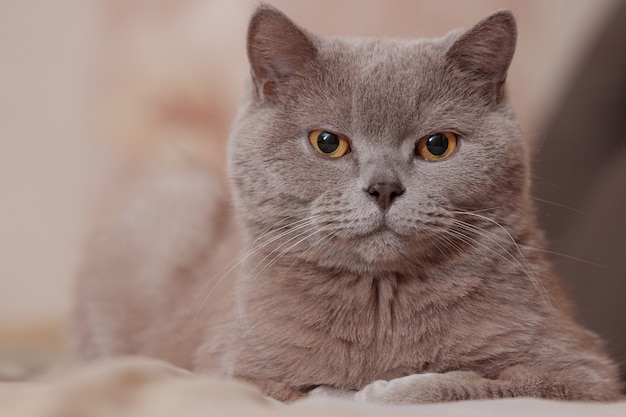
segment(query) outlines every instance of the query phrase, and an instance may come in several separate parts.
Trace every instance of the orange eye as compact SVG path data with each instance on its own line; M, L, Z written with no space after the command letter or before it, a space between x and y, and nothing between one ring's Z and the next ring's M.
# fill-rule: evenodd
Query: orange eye
M457 146L457 135L451 132L437 132L437 133L423 137L418 141L416 149L418 155L426 160L433 161L437 161L442 160L448 157L453 153Z
M350 152L350 145L348 139L342 136L323 130L314 130L309 135L309 140L313 148L319 153L325 156L333 158L341 157Z

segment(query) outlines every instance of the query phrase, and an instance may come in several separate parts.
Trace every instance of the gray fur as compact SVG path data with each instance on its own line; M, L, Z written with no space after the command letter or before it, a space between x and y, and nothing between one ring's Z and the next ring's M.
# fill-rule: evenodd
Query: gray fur
M249 93L234 123L229 145L229 168L242 256L223 270L211 265L210 242L201 242L205 254L187 282L172 274L187 295L200 294L200 303L183 298L170 308L170 324L128 338L118 310L107 334L119 348L97 350L87 325L78 320L79 345L92 356L125 353L142 353L162 357L200 372L219 373L250 381L279 400L294 400L318 386L357 392L358 399L402 403L524 396L572 400L615 400L620 393L615 366L604 353L597 337L574 322L570 307L543 255L543 236L536 226L530 191L528 151L503 89L506 75L515 48L515 20L507 10L494 13L466 31L457 31L436 40L323 38L301 29L272 7L261 6L251 20L247 49L253 75ZM460 137L458 149L446 160L431 162L416 156L415 147L420 137L442 131L453 131ZM350 140L351 153L333 160L314 152L307 137L315 128L342 134ZM384 211L366 190L372 183L400 183L405 191ZM147 300L137 291L135 299L134 330L150 322L149 306L163 294ZM107 314L105 295L84 291L78 307L88 297L100 298L101 312L89 311L89 315ZM94 274L88 263L81 288L88 288ZM227 247L232 238L223 237L218 248ZM153 347L161 339L166 347ZM218 300L212 292L219 286Z

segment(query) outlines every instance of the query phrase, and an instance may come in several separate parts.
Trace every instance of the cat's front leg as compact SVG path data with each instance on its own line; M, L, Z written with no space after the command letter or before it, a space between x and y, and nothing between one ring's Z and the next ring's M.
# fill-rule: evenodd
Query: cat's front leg
M619 388L612 379L604 377L590 369L584 367L565 370L550 370L519 365L505 369L497 379L489 379L471 371L458 371L442 373L415 374L387 381L374 381L355 394L355 399L395 404L407 404L495 398L532 397L563 400L598 401L616 400L619 396Z

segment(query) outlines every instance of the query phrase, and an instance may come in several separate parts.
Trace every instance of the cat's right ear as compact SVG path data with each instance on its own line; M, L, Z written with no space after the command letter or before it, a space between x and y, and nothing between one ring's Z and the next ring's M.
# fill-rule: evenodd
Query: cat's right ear
M306 63L316 57L317 49L311 37L303 30L297 26L286 16L281 12L273 7L264 4L258 8L251 19L248 30L247 44L248 58L250 63L257 96L261 99L270 99L275 95L277 86L297 71Z

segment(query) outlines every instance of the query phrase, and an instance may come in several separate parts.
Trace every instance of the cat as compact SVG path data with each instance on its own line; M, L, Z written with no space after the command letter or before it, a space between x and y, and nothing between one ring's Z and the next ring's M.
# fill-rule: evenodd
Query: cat
M253 79L234 123L228 146L229 187L206 166L184 159L168 158L130 188L122 205L112 212L89 245L77 285L73 332L76 349L83 358L135 354L154 356L199 373L210 373L249 381L277 400L291 401L312 393L339 392L360 400L398 404L523 396L568 400L616 400L620 391L616 366L605 353L598 337L575 322L572 308L544 256L544 237L537 227L530 192L529 153L506 96L505 79L516 45L516 22L510 11L496 11L467 30L456 30L439 39L417 40L323 37L302 29L276 8L262 4L249 23L247 49Z

